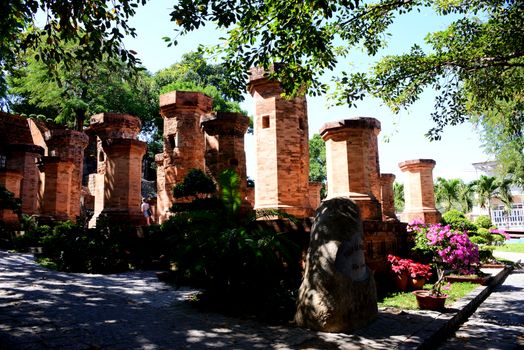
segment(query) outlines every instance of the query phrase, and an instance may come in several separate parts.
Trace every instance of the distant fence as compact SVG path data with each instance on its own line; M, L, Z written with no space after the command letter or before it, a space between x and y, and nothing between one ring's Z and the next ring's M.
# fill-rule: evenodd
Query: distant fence
M514 203L510 212L508 213L502 205L492 210L491 214L492 216L492 220L495 226L500 229L511 230L515 230L524 231L524 214L523 203Z

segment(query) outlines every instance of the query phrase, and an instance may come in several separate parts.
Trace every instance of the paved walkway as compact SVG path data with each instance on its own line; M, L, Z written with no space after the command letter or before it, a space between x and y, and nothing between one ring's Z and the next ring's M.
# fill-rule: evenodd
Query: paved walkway
M35 264L31 255L0 251L0 349L160 349L390 349L415 349L428 340L456 314L457 309L452 306L448 312L381 310L378 318L367 327L353 334L314 332L294 327L281 327L264 325L251 320L232 319L218 314L200 313L183 302L196 294L195 290L173 288L157 281L154 272L141 271L111 275L70 274L50 271Z
M491 349L495 350L524 349L524 270L520 269L514 271L479 307L475 312L446 343L438 349L444 350L459 349ZM513 253L495 252L495 256L514 261L520 260L524 262L524 254Z

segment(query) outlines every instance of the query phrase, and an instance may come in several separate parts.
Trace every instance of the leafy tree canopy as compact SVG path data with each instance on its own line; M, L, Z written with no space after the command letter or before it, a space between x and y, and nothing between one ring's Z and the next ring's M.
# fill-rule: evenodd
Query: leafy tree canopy
M30 115L35 114L43 115L59 124L71 126L75 125L77 130L81 130L87 118L92 115L101 112L125 112L139 117L143 123L143 129L150 130L154 127L155 118L158 114L158 95L154 93L150 76L144 71L137 72L133 71L120 59L104 56L103 61L87 63L77 59L70 59L68 64L62 61L54 63L52 67L54 74L49 73L50 67L46 66L42 61L35 58L35 50L29 50L23 54L19 54L8 75L9 91L9 109L14 112ZM72 43L62 43L61 49L67 52L74 53L82 49L79 45Z
M436 91L435 108L432 117L435 126L428 131L430 139L439 139L444 126L461 123L473 117L486 132L486 138L496 138L486 143L488 150L492 147L499 161L510 159L507 170L517 174L522 182L522 156L524 145L522 126L522 98L524 90L524 30L524 8L520 0L410 0L406 1L382 0L367 2L352 0L321 1L315 0L297 1L266 0L262 2L221 0L180 0L170 15L179 27L180 35L195 30L210 22L228 30L225 44L216 48L225 58L225 65L240 93L248 79L247 72L251 66L269 67L276 62L286 63L273 73L288 94L302 93L305 88L314 95L326 92L328 86L320 80L323 74L334 70L341 58L350 54L351 49L362 46L369 55L376 55L387 43L388 28L397 18L411 11L432 7L437 15L450 15L454 19L447 29L426 35L424 50L422 45L415 45L406 53L382 58L367 72L344 71L335 78L335 101L351 106L368 94L380 98L395 112L412 105L427 87Z
M67 65L71 60L90 61L102 61L106 55L112 58L118 58L133 68L138 61L135 52L126 49L121 42L125 35L136 36L135 29L129 26L128 21L130 17L134 15L139 5L144 5L147 0L117 0L113 1L97 0L74 1L64 0L5 0L0 3L0 70L0 97L4 97L6 93L6 72L14 62L17 55L29 49L36 51L35 58L50 66L57 62L63 62ZM80 50L73 52L65 51L62 42L79 42ZM37 13L44 23L41 31L26 31L36 26Z

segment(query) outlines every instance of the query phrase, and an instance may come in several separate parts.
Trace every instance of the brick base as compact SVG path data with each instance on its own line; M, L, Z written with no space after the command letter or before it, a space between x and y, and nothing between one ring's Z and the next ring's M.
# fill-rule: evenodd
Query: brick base
M441 218L441 213L437 210L427 209L429 210L424 210L413 212L415 211L407 212L403 212L401 215L401 221L408 223L416 219L421 221L426 224L435 224L440 222Z

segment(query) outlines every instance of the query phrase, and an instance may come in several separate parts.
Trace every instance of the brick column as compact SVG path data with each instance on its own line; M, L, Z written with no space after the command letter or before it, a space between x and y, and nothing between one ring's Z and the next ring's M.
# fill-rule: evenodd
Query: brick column
M205 141L203 133L200 127L200 121L202 116L211 112L212 106L212 98L198 92L173 91L160 96L160 113L164 121L164 133L163 172L157 173L157 192L164 194L158 200L159 217L162 222L169 214L168 210L174 202L172 190L177 183L182 182L189 170L193 168L205 170L204 156L205 152ZM158 178L163 175L163 179ZM163 185L162 189L159 184Z
M70 162L72 166L71 173L71 181L68 188L59 190L69 192L69 205L67 215L67 219L75 221L80 214L80 200L82 188L82 179L84 151L88 144L89 138L85 133L79 131L60 129L55 129L50 131L49 136L47 140L49 156L58 156L62 162ZM65 183L59 183L59 186L65 186Z
M254 127L256 143L255 209L268 208L278 209L299 217L307 217L313 215L309 200L309 154L307 109L306 98L302 96L291 99L286 99L281 96L282 91L279 82L268 79L265 71L256 67L250 71L249 93L253 96L255 104L255 116Z
M393 184L395 179L395 174L381 174L380 176L381 192L381 196L382 216L383 221L398 220L395 213L394 198Z
M166 185L166 181L174 182L174 179L166 179L164 165L164 153L155 155L156 170L157 176L157 207L158 223L163 223L167 219L167 215L165 214L169 212L169 207L167 207L172 201L172 194L169 193L169 190Z
M399 163L400 170L405 173L404 195L405 199L405 209L401 216L402 222L410 222L415 219L420 220L428 224L440 222L441 217L440 212L436 209L434 191L434 187L432 171L436 163L433 159L417 159L415 160L410 160Z
M223 171L227 169L232 169L239 175L240 181L240 193L244 206L249 206L249 203L245 200L247 188L246 159L244 147L244 136L249 125L249 118L239 113L216 112L202 117L201 122L202 129L205 133L205 160L206 172L210 174L218 182L218 175Z
M320 192L322 187L322 183L320 182L309 182L309 197L310 205L313 210L315 210L320 206L321 200L321 194Z
M40 211L42 215L49 216L56 220L63 221L70 219L70 210L72 193L71 189L73 170L75 166L72 161L63 161L60 157L54 156L47 156L43 158L43 169L45 173L45 178L44 193L42 202L42 206Z
M378 162L378 154L376 138L380 129L380 123L377 119L360 117L327 123L320 129L320 135L326 143L326 157L328 189L328 198L347 196L357 203L361 211L362 220L382 220L381 206L375 194L377 190L377 184L380 185Z
M23 176L21 172L19 171L4 169L0 169L0 185L4 186L8 190L13 193L15 198L20 198L21 182ZM18 217L12 210L8 209L4 209L0 208L0 220L6 225L10 227L18 227L20 223L19 222Z
M140 119L127 114L102 113L91 117L91 129L97 136L97 143L98 161L95 190L95 212L89 224L90 228L95 226L98 218L102 215L110 217L113 222L123 222L136 225L144 224L145 220L140 210L141 196L141 180L142 158L146 150L146 143L135 139L140 129Z
M42 147L30 144L12 144L7 146L6 153L6 168L12 170L20 172L23 176L21 184L20 196L22 203L22 213L29 215L38 214L40 209L40 202L39 198L40 193L41 175L38 166L45 150Z

